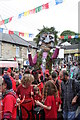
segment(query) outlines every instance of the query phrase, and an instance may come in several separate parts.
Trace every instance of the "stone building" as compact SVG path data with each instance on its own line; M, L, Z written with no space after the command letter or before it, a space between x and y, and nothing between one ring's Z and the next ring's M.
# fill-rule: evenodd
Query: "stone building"
M78 44L73 44L68 46L64 46L62 47L64 50L64 56L65 60L69 62L70 60L74 60L72 61L76 60L76 61L80 60L80 43Z
M36 48L36 43L33 42L35 41L27 41L16 35L12 35L4 33L0 33L0 61L17 61L19 66L19 67L23 67L24 63L24 61L28 61L28 48L29 44L31 47L32 45L31 50L33 56L33 58L36 53L37 47Z

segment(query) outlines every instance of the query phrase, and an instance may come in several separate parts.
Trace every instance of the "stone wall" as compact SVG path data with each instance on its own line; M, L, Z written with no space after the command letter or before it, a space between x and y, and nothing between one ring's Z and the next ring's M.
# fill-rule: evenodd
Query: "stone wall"
M12 44L6 43L2 43L2 47L1 54L2 52L1 56L3 60L5 60L10 59L15 57L16 53L16 46Z
M14 58L16 55L16 45L15 45L8 43L2 43L1 57L2 60L14 60ZM20 57L15 59L17 60L16 61L21 64L22 67L24 63L24 61L28 60L28 48L23 46L19 46L20 50ZM32 59L34 57L36 53L36 49L31 48L33 49L31 49Z

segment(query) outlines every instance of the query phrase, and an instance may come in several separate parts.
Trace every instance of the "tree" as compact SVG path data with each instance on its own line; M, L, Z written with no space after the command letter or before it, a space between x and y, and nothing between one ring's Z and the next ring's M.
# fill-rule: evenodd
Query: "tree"
M80 38L70 38L69 40L68 36L72 36L79 35L79 34L69 30L66 30L62 32L60 36L66 36L66 39L62 39L62 43L66 41L70 42L72 44L78 44L80 42Z

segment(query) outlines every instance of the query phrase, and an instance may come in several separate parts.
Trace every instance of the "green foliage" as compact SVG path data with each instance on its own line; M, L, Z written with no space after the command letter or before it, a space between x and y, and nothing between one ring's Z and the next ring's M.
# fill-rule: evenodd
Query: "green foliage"
M69 30L67 30L63 31L60 35L61 36L72 36L79 35L79 34ZM70 42L72 44L78 44L80 42L80 38L73 38L67 39L69 38L65 39L62 39L62 43L66 41Z
M51 74L52 66L52 61L51 57L53 53L49 52L48 53L46 60L46 69L48 69ZM35 68L37 69L41 69L42 60L42 56L43 52L42 51L38 53L38 57L37 62Z
M46 69L48 69L51 74L52 68L52 59L51 59L53 52L52 54L49 50L46 60Z
M54 35L55 43L56 46L58 42L57 40L58 36L57 37L58 31L56 31L54 27L49 28L44 26L43 27L42 29L38 29L39 33L39 35L38 33L34 39L33 40L37 43L37 47L40 39L40 36L44 33L49 33ZM52 54L49 50L48 55L46 59L46 69L49 69L50 73L52 69L52 59L51 58ZM40 67L42 63L42 52L40 52L39 54L38 52L38 57L36 66L35 67L40 69Z
M40 69L42 68L40 67L42 63L42 51L38 53L37 63L36 64L35 68Z
M62 32L61 35L61 36L72 35L70 36L75 35L75 32L68 30L66 30Z

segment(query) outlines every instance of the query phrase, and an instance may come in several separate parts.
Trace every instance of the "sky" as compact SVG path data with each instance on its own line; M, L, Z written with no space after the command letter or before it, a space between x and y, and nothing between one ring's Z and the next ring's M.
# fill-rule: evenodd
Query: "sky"
M44 24L45 27L55 27L55 31L56 29L59 33L59 34L65 30L70 30L75 32L78 33L78 3L80 0L63 0L63 3L57 5L51 4L49 9L43 10L37 13L28 15L29 16L24 16L20 18L18 18L18 15L23 12L33 9L41 5L48 3L53 3L56 1L54 0L0 0L0 22L3 18L4 19L14 16L14 17L11 22L8 23L4 25L0 26L1 28L5 28L9 30L22 32L26 33L31 33L35 36L34 37L39 33L38 29L42 29ZM24 37L24 39L28 40L32 40L34 38Z

